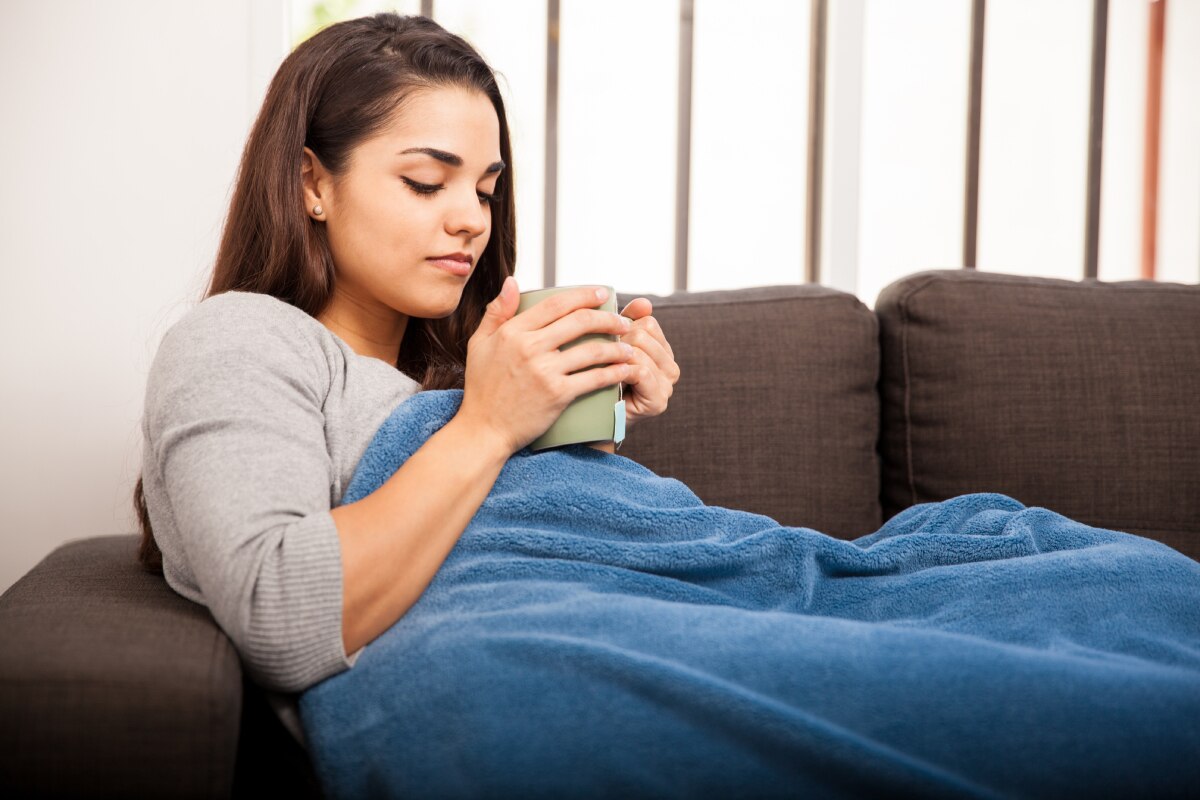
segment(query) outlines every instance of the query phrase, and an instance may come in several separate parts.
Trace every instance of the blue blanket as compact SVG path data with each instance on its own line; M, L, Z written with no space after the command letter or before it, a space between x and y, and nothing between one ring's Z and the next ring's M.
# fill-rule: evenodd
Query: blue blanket
M332 797L759 797L915 795L928 796L1170 796L1200 790L1200 564L1153 540L1089 526L993 492L912 506L870 534L849 542L749 512L705 505L684 483L657 475L628 458L577 445L551 451L515 453L420 601L364 650L355 666L307 690L299 705L317 776ZM368 447L342 502L350 503L372 492L458 410L462 390L420 392L397 407Z

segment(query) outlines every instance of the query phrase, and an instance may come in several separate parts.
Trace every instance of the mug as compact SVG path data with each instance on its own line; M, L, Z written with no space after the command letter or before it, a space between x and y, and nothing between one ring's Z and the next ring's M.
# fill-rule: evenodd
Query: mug
M625 413L621 383L581 394L568 405L553 424L540 436L528 445L531 452L571 444L611 441L619 443L624 439ZM521 292L516 314L519 314L551 295L564 291L579 288L579 286L560 286ZM562 345L559 349L564 350L595 339L620 341L617 334L588 333ZM594 307L613 313L617 312L616 291L608 285L608 297ZM592 369L601 365L593 365L583 369Z

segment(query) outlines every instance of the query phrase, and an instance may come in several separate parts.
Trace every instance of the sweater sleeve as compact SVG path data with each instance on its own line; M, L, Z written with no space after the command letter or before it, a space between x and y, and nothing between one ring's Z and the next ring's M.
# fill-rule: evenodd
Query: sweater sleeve
M210 612L234 643L252 678L269 689L296 692L351 666L342 642L342 571L339 539L331 514L331 463L325 439L322 405L329 383L329 369L317 345L273 298L242 297L210 297L166 333L151 369L147 385L145 431L187 563Z

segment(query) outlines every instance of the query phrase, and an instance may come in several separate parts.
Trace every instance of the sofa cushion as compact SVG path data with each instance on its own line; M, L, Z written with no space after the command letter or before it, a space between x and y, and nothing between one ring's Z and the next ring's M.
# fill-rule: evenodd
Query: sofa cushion
M886 518L911 505L971 492L996 491L1089 524L1155 538L1193 557L1200 557L1200 302L1200 286L1140 281L1105 283L1091 279L1078 282L963 270L938 270L914 274L887 286L874 307L880 321L883 365L882 404L883 510Z
M119 535L72 541L55 550L0 597L0 783L18 796L127 796L195 797L228 796L232 791L243 687L241 668L232 645L205 609L175 594L160 576L144 572L135 562L137 535Z
M785 525L809 527L845 539L875 531L881 522L876 445L878 429L878 329L873 313L853 295L811 284L671 294L663 296L618 293L619 309L638 296L647 297L680 366L680 377L666 413L632 426L619 452L658 473L684 482L707 504L762 513Z

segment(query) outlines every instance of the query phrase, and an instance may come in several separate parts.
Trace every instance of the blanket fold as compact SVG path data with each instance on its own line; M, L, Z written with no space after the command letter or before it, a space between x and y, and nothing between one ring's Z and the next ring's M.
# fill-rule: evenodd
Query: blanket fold
M689 489L622 456L577 446L514 454L428 588L406 615L364 649L354 667L309 689L300 699L301 717L317 774L331 797L666 797L1186 795L1200 787L1200 564L1154 540L1089 526L1000 494L978 493L911 507L860 539L845 541L749 512L706 505ZM462 390L418 392L395 409L368 446L342 502L351 503L378 489L459 408Z

